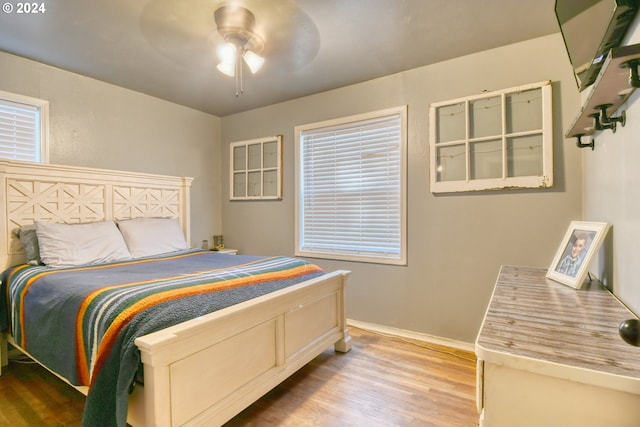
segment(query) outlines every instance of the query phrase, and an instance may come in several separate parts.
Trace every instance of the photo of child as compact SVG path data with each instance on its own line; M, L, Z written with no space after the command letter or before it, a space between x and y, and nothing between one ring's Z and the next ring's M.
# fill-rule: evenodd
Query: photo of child
M575 277L579 270L584 260L584 255L586 254L595 234L595 231L587 231L575 230L565 250L561 261L558 265L556 269L557 272L571 277Z
M549 268L546 273L546 277L555 281L566 285L576 289L580 289L585 284L587 276L590 274L589 269L595 256L599 254L600 248L611 225L603 222L572 221L565 233Z

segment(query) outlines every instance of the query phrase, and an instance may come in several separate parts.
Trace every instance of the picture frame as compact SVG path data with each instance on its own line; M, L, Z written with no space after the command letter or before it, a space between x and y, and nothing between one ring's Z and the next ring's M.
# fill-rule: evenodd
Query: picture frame
M238 200L282 200L282 136L278 135L230 143L230 178L229 199L233 201Z
M583 285L593 258L599 249L609 228L609 224L602 222L594 222L572 221L569 226L565 234L554 258L546 274L546 277L579 290Z

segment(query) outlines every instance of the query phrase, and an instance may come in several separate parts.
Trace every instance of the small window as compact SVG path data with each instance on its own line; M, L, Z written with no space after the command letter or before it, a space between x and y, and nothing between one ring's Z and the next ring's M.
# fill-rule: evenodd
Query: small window
M431 191L435 193L510 188L528 188L551 187L553 183L551 89L551 81L538 83L432 104L430 110Z
M303 256L402 265L406 263L406 106L398 108L296 127L296 255Z
M48 163L48 101L0 91L0 158L16 160Z
M282 198L282 173L281 169L282 157L282 141L281 136L274 136L246 141L235 142L230 144L230 200L278 200Z

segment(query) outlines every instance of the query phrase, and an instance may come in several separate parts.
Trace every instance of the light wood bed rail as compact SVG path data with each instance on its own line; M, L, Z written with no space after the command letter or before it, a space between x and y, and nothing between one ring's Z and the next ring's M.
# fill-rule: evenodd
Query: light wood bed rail
M136 339L144 367L144 387L136 387L130 398L128 422L134 426L207 426L223 424L332 345L340 352L349 351L351 344L346 324L344 292L348 271L335 271L299 284L180 324ZM157 175L78 167L10 161L0 161L0 221L4 232L0 244L0 264L4 268L23 262L24 256L19 240L11 232L16 228L30 224L37 220L72 223L145 217L170 217L178 219L189 243L189 201L192 178ZM0 362L7 365L7 334L0 334Z

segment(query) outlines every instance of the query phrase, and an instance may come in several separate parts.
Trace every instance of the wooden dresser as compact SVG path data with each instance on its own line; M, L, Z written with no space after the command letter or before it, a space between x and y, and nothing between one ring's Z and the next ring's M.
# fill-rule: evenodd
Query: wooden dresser
M494 291L475 345L478 360L477 373L477 400L481 427L640 427L640 348L625 343L618 335L619 322L635 316L607 290L595 284L586 289L577 290L545 278L546 269L528 267L502 266Z

